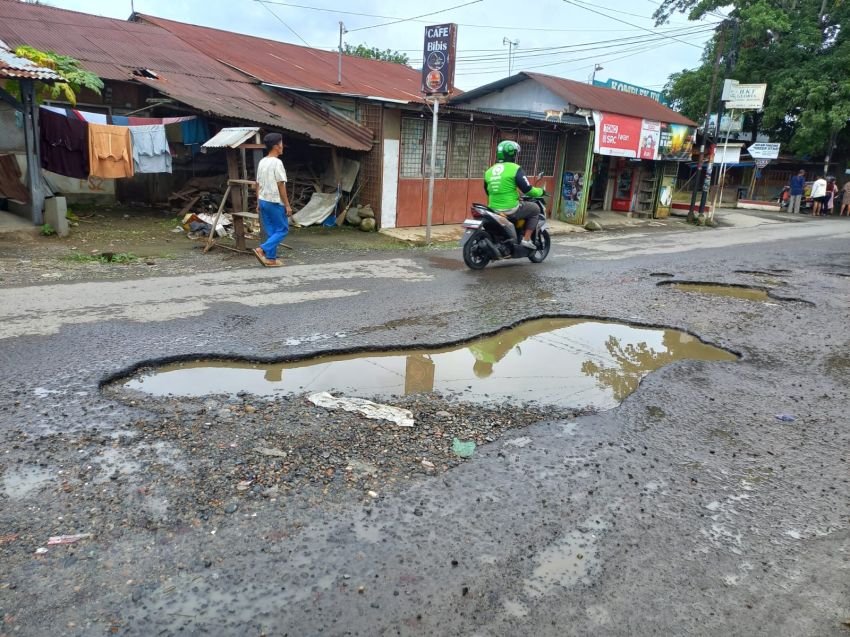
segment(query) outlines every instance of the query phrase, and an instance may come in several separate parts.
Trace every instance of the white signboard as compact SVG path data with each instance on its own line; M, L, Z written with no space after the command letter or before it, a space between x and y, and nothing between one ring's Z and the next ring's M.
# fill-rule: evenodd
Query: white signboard
M726 109L747 110L756 110L762 108L767 86L766 84L741 84L733 80L725 80L722 98L726 103Z
M756 168L763 169L770 163L770 159L759 159L755 161Z
M714 164L736 164L740 162L741 145L730 145L726 148L722 145L718 145L716 148L713 161Z
M755 143L747 148L748 152L753 159L777 159L779 155L780 145L779 143Z

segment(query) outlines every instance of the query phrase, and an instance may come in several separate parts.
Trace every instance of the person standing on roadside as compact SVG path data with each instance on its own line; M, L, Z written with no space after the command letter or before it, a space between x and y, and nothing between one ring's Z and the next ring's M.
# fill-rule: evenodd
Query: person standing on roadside
M831 176L827 178L827 192L825 206L825 214L829 216L833 215L833 211L835 200L838 190L835 178Z
M811 191L811 196L813 200L813 207L812 216L820 216L827 198L827 183L823 176L818 176L818 177L813 184Z
M288 233L289 225L288 220L292 213L286 189L287 176L281 158L284 147L282 135L278 133L268 133L263 140L268 154L258 163L257 170L258 210L263 228L268 236L267 240L252 251L264 267L279 267L284 264L277 259L277 249Z
M805 181L805 170L801 169L798 174L791 177L790 182L790 199L788 209L793 214L799 214L802 199L804 195Z
M850 217L850 178L844 185L843 190L842 203L839 216L844 216L845 210Z

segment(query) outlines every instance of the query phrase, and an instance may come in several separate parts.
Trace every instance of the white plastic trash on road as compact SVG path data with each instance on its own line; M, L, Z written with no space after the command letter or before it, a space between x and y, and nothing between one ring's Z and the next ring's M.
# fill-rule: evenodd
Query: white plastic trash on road
M402 427L412 427L414 423L413 413L407 410L372 402L364 399L354 398L335 397L327 392L318 392L307 397L310 402L317 406L329 409L342 409L346 411L360 413L371 419L385 420L393 422Z

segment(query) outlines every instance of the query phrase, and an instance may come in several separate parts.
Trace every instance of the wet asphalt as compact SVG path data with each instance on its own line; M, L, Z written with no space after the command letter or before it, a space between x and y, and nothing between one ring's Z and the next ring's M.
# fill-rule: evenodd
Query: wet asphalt
M850 399L850 224L831 219L759 228L582 235L559 239L544 265L513 261L473 273L462 267L459 251L371 254L334 263L357 277L319 277L323 263L301 265L273 294L308 294L295 303L251 301L250 264L229 274L246 296L219 303L208 298L201 310L186 297L191 316L176 319L170 306L162 317L109 318L109 299L98 299L98 320L75 319L66 306L57 333L27 333L0 340L0 463L5 487L0 492L0 635L783 635L846 636L850 612L850 423L846 412ZM162 358L225 356L269 360L353 348L439 346L543 315L583 316L682 329L742 356L737 362L681 361L646 376L638 391L613 410L574 417L563 414L505 432L478 447L472 458L434 472L416 472L366 493L352 491L324 500L316 489L286 497L244 499L231 514L215 508L204 519L170 504L184 503L196 464L185 446L151 437L149 424L174 412L99 389L103 379ZM768 302L684 292L657 283L669 280L757 285L773 290ZM2 290L3 303L19 303L21 317L37 325L41 317L26 304L51 290L47 285ZM114 481L97 473L109 441L120 441L122 479ZM45 548L48 535L92 533L75 544ZM170 482L153 482L154 468L165 463ZM223 423L239 445L241 421ZM82 308L98 290L80 287ZM200 416L215 427L217 410ZM266 278L256 295L270 294ZM320 294L344 288L351 295Z

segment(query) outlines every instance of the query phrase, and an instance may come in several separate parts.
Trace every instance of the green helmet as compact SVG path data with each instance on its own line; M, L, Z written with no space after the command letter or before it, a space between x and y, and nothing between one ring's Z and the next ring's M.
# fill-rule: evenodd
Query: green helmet
M497 161L503 162L504 161L513 161L519 153L521 149L519 144L516 141L506 140L498 144L496 153Z

